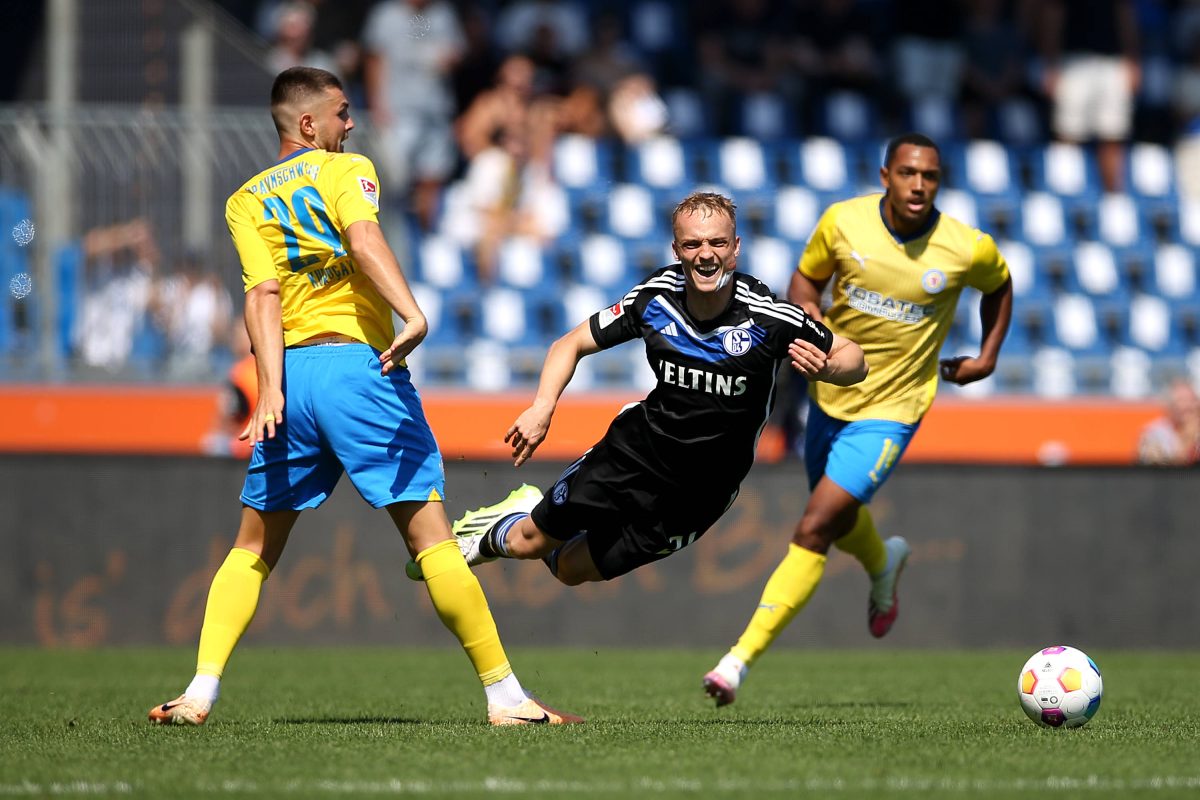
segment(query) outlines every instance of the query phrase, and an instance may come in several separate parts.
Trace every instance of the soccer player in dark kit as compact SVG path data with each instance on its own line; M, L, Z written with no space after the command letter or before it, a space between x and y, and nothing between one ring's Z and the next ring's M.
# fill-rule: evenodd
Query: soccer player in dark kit
M612 579L671 554L695 542L728 510L753 462L757 441L775 401L778 368L785 358L808 379L846 385L861 381L868 373L862 350L850 340L837 336L798 307L778 299L757 279L736 271L740 245L733 202L717 193L692 193L673 211L673 250L680 262L657 270L610 307L596 313L553 344L547 354L536 397L506 433L517 467L527 461L546 436L559 398L581 358L628 341L642 339L659 383L646 399L621 411L601 440L565 470L545 498L535 487L523 485L498 504L469 513L453 526L468 564L475 565L499 558L544 559L555 576L566 585ZM421 577L410 561L409 577Z

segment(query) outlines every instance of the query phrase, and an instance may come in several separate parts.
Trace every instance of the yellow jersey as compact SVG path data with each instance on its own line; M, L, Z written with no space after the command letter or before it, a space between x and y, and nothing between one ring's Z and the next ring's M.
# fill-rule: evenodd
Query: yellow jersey
M870 369L866 380L846 388L816 381L810 385L810 397L829 415L840 420L884 419L909 424L918 422L931 406L937 389L939 351L949 331L963 287L971 286L986 294L999 289L1008 278L1008 267L990 236L934 210L927 228L903 240L886 225L882 213L883 194L873 194L832 204L823 214L802 255L798 270L816 282L832 278L832 302L823 320L830 329L862 346Z
M323 333L344 334L384 351L395 338L391 309L350 256L344 232L353 222L378 219L379 184L376 171L368 157L306 148L255 175L231 196L226 205L226 220L241 262L245 291L271 279L279 280L285 347Z

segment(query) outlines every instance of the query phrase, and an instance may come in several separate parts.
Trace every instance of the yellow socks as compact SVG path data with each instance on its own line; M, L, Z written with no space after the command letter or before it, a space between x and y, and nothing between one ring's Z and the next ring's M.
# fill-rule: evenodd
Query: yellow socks
M827 557L790 543L788 553L767 582L759 604L746 629L730 653L747 666L751 665L774 641L811 597L821 579Z
M869 576L875 576L883 572L887 566L887 553L882 540L877 532L868 509L864 504L858 508L858 515L854 526L848 534L834 542L835 546L852 556L861 563Z
M241 548L233 548L215 575L210 587L198 649L197 674L220 678L234 648L254 617L263 583L268 577L269 569L257 554Z
M432 603L444 625L459 639L485 687L500 682L513 673L501 643L496 626L480 584L468 567L455 541L447 540L422 551L414 558L421 568Z

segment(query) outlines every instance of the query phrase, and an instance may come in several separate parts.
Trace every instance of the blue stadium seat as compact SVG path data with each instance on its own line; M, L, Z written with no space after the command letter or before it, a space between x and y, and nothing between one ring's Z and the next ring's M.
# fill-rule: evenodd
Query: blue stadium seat
M1076 293L1063 293L1054 302L1054 332L1057 343L1077 356L1084 355L1105 355L1108 351L1108 343L1104 340L1093 302L1084 295Z
M861 142L869 139L878 128L876 121L877 114L873 106L866 96L850 91L831 92L825 99L819 111L819 120L818 124L821 134L846 142Z
M697 181L695 158L696 149L692 142L669 136L660 136L635 145L631 148L626 161L626 180L633 184L658 192L673 194L684 192Z
M506 239L500 244L497 254L497 283L501 286L525 290L537 287L544 291L553 291L559 282L556 268L550 257L549 251L536 240L528 237L514 236Z
M1172 301L1200 300L1200 282L1197 278L1196 252L1180 244L1165 244L1157 247L1154 253L1152 279L1151 283L1154 292Z
M760 141L778 141L793 137L798 133L794 112L782 95L772 92L754 92L739 97L737 104L738 129L742 135Z
M962 138L962 125L954 103L944 99L931 96L912 101L908 108L908 129L921 132L929 136L937 143L955 141Z
M672 135L684 139L703 138L711 135L714 128L712 113L697 90L685 87L674 87L665 91L663 97L668 109L669 129Z
M768 227L774 234L792 242L801 244L807 241L818 221L823 208L819 195L810 189L798 186L785 186L778 190L773 207L773 224Z
M1111 297L1124 296L1129 289L1121 271L1118 267L1117 260L1111 248L1100 242L1089 241L1078 243L1073 250L1075 285L1092 297Z
M750 242L743 241L742 257L739 261L739 270L750 273L767 285L778 297L785 298L792 274L795 272L800 253L789 241L770 236L756 236Z
M474 286L477 281L477 269L469 253L460 247L456 241L446 236L436 235L424 235L416 247L415 277L426 284L441 290L459 289Z
M1023 239L1034 247L1051 247L1068 245L1074 237L1068 227L1067 220L1061 200L1056 196L1047 192L1035 191L1024 194L1022 199L1019 226L1014 226L1013 235Z
M558 183L570 193L589 193L602 192L614 182L613 165L613 142L577 134L562 134L555 142L553 156L554 175Z

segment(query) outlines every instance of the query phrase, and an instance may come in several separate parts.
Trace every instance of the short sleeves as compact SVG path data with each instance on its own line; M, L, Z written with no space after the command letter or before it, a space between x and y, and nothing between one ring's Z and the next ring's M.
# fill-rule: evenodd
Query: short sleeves
M244 291L248 292L256 286L270 280L278 279L271 251L262 238L255 217L256 212L261 213L261 207L257 200L245 193L238 193L230 198L226 206L226 221L241 263Z
M831 206L823 213L804 250L798 268L801 274L815 280L826 280L833 275L836 265L834 246L836 238L837 222L837 204Z
M364 156L348 154L334 161L340 173L333 176L335 182L331 191L337 226L342 232L355 222L366 220L377 222L378 218L380 187L376 170L371 160Z
M597 344L604 349L610 348L625 342L641 338L640 327L640 317L636 310L635 302L625 299L596 313L589 320L591 333Z
M1000 288L1009 277L1007 264L991 236L985 233L978 232L973 251L972 260L966 282L986 295Z

